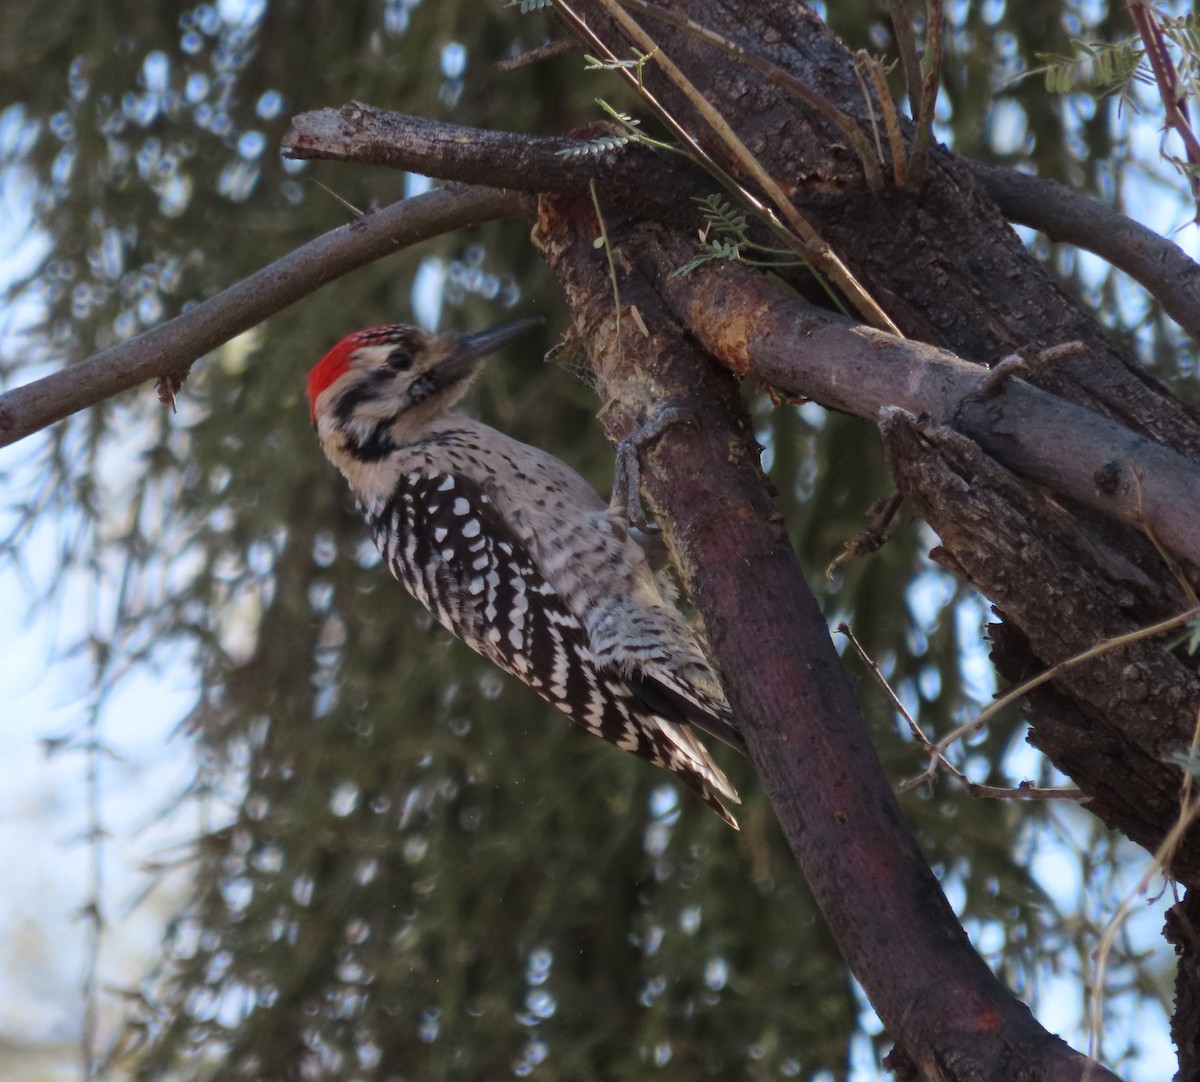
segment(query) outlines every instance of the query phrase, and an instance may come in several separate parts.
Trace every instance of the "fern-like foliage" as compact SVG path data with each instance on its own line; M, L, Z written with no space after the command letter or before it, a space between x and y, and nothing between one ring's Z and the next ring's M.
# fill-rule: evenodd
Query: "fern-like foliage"
M1145 52L1139 38L1134 37L1114 43L1098 43L1072 39L1073 53L1068 55L1039 53L1036 58L1044 63L1021 76L1044 75L1046 89L1053 93L1067 93L1082 89L1103 96L1116 93L1132 105L1131 88L1134 82L1153 83L1153 76L1144 64Z
M602 70L608 71L623 70L633 71L639 88L643 85L643 69L650 57L636 48L632 48L633 58L625 60L607 60L598 58L585 53L585 71Z
M615 132L605 133L593 139L555 152L558 157L572 158L601 153L617 149L631 142L635 142L656 149L680 153L680 147L648 136L640 128L640 121L628 114L618 111L602 99L596 99L597 103L608 116L622 130Z
M700 201L705 224L700 237L705 246L702 253L672 272L672 276L684 276L705 263L720 259L737 260L752 265L770 268L775 267L803 265L806 261L796 258L796 253L789 249L769 247L750 240L747 217L725 200L722 193L712 193Z
M631 136L620 134L606 134L584 142L556 151L556 156L566 159L582 157L619 149L633 140Z
M1133 108L1138 108L1132 92L1136 82L1153 85L1161 81L1159 94L1167 111L1166 131L1174 130L1181 135L1189 151L1184 158L1168 152L1165 140L1161 155L1187 179L1198 207L1196 220L1200 222L1200 161L1187 104L1191 100L1200 100L1200 15L1167 16L1154 8L1150 20L1150 30L1157 42L1156 47L1171 55L1152 66L1141 35L1114 43L1097 43L1071 39L1073 51L1070 55L1037 54L1043 65L1030 70L1020 77L1043 74L1047 89L1054 93L1086 91L1101 96L1116 93Z
M1165 34L1180 50L1181 56L1177 59L1181 76L1187 68L1194 77L1197 66L1197 57L1200 57L1200 16L1194 13L1179 17L1160 17L1160 23Z

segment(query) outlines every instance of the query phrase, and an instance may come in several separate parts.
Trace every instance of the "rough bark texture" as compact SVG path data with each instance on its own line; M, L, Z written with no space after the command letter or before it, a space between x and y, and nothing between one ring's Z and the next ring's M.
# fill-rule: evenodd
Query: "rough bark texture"
M953 571L967 574L987 597L1013 597L1022 608L991 628L994 656L1015 673L1028 677L1103 640L1140 627L1130 611L1146 612L1145 584L1122 552L1105 549L1079 530L1071 515L1045 494L1019 481L966 437L896 411L879 425L897 484L942 539L934 558ZM1164 769L1163 757L1180 747L1180 737L1190 737L1200 696L1200 677L1155 640L1142 640L1112 650L1059 676L1030 695L1038 714L1029 739L1059 764L1110 818L1130 836L1152 850L1178 814L1179 788L1178 769ZM1182 847L1172 871L1184 881L1195 881L1200 872L1193 845Z
M683 278L669 273L691 253L685 242L652 234L638 248L642 262L658 271L657 286L675 313L710 352L733 370L758 376L784 392L809 396L829 406L872 418L889 404L935 421L921 426L922 438L909 437L903 416L883 425L896 484L942 539L939 558L996 603L1004 619L992 629L995 657L1002 670L1018 682L1101 641L1158 622L1195 605L1146 534L1196 560L1195 490L1200 474L1195 463L1148 441L1146 451L1156 462L1142 461L1130 431L1021 381L1003 382L989 393L986 373L922 344L902 343L869 329L847 330L839 318L777 293L746 269L729 266L702 268ZM1030 739L1091 796L1090 810L1152 851L1177 817L1180 776L1169 757L1188 747L1200 701L1200 684L1191 660L1165 653L1159 638L1122 648L1038 691L1032 699L1035 721ZM1189 884L1200 874L1196 835L1187 836L1172 871ZM1085 504L1126 520L1126 528L1063 510ZM1161 457L1171 458L1183 488L1161 499L1153 492L1172 472ZM1125 487L1126 513L1114 506L1121 487ZM1104 429L1112 423L1117 442L1106 443Z
M646 487L664 524L677 565L701 614L758 774L840 948L899 1047L898 1059L914 1064L931 1079L1064 1079L1115 1077L1042 1029L1024 1006L1002 986L974 951L917 847L875 754L823 616L802 575L760 469L748 416L732 379L712 366L666 309L640 265L637 225L607 219L607 232L618 273L621 307L619 330L605 255L592 244L599 231L589 200L544 197L533 239L561 279L577 326L595 365L609 435L619 440L638 428L663 401L686 409L695 423L675 425L646 451Z
M905 334L980 363L1078 341L1080 352L1023 368L1022 378L1064 400L1097 412L1195 462L1200 462L1200 425L1193 413L1118 352L1095 321L1072 302L1027 252L966 166L941 148L932 155L926 186L918 193L891 187L870 191L859 162L829 120L751 67L738 65L698 35L644 17L641 24L731 126ZM928 442L896 439L889 446L898 481L942 538L941 559L982 589L996 607L1002 623L993 630L994 658L1001 676L1014 684L1098 641L1178 614L1191 602L1179 581L1195 569L1167 566L1144 530L1114 522L1060 493L1050 500L982 455L953 477L932 470ZM1120 652L1083 676L1059 679L1029 700L1034 742L1089 795L1091 811L1152 849L1176 820L1180 771L1163 757L1187 747L1199 702L1194 663L1162 654L1162 643L1146 643L1130 654ZM812 13L791 5L695 0L681 6L692 19L776 64L821 93L838 109L867 123L866 107L851 56ZM726 167L750 184L735 160L659 66L647 63L642 79ZM582 0L576 7L618 56L629 55L629 41L596 0ZM1200 829L1186 836L1173 871L1190 884L1200 875ZM973 498L993 476L1006 482L995 507L978 507ZM1099 490L1127 473L1128 462L1116 460L1114 470L1093 474ZM750 319L729 334L754 338Z
M527 192L587 192L590 184L602 176L612 203L652 212L656 219L692 223L699 219L693 201L712 191L712 181L685 159L631 143L618 152L595 149L586 131L566 136L534 136L455 125L388 111L357 102L335 109L324 109L295 116L283 142L288 157L300 159L314 158L377 165L476 184ZM594 137L614 134L612 126L600 123L589 133Z
M1185 899L1174 906L1168 913L1164 932L1168 941L1174 944L1179 958L1177 978L1175 1010L1172 1025L1172 1037L1177 1047L1179 1067L1174 1082L1198 1082L1200 1078L1200 1027L1195 1026L1190 1020L1200 1017L1200 895L1190 890Z
M922 342L899 339L786 295L759 273L732 262L708 263L683 276L674 272L697 256L697 246L685 238L665 233L648 238L640 250L643 261L657 272L657 288L675 314L710 353L737 374L755 376L785 395L816 399L826 407L874 421L890 405L946 423L978 442L986 452L1021 476L1142 532L1150 532L1168 548L1200 567L1200 465L1111 420L1025 382L1039 361L1019 362L996 373Z
M1074 304L1027 251L964 164L938 147L931 156L927 184L917 193L895 188L870 192L857 157L828 119L749 66L731 63L727 54L697 34L643 18L655 41L716 109L907 336L946 347L961 356L991 363L1023 347L1046 348L1077 339L1087 347L1085 354L1038 373L1036 383L1069 399L1097 408L1195 458L1200 458L1200 427L1194 415L1114 349L1097 323ZM727 0L695 0L678 5L691 19L744 48L764 56L870 130L866 106L851 55L814 13L797 5ZM747 184L753 184L659 65L646 64L641 75L646 84L720 162ZM596 0L582 0L573 5L618 56L628 56L632 44Z

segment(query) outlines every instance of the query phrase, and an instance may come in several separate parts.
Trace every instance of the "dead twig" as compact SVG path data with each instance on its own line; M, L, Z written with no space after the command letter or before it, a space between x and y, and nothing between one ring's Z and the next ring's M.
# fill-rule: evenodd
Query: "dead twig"
M922 84L920 69L920 62L910 13L904 0L887 0L893 29L904 72L911 113L914 118L918 116L920 108Z
M885 78L890 68L885 68L880 60L860 49L854 71L859 79L874 127L876 123L874 104L863 82L862 70L870 76L872 87L882 115L888 139L894 182L900 188L908 182L908 160L896 107L891 97ZM878 155L883 158L881 146ZM878 132L876 138L878 144Z
M903 704L874 661L867 653L848 625L842 622L837 630L848 638L864 664L869 668L907 724L915 740L960 783L970 795L981 798L1035 800L1069 800L1081 802L1089 798L1080 790L1037 787L1029 782L1022 782L1016 788L993 786L973 782L945 756L936 743L930 739ZM936 777L936 764L917 778L901 783L896 790L902 792Z
M1084 651L1060 662L1002 695L970 721L956 728L936 743L929 751L931 765L921 774L903 783L902 790L932 781L936 774L936 763L944 760L945 752L951 745L983 729L989 720L1006 707L1022 698L1034 689L1062 674L1115 649L1163 634L1185 624L1200 615L1200 607L1193 606L1181 613L1157 623L1101 641Z
M915 117L916 129L912 151L910 156L908 177L911 189L919 189L923 182L933 141L933 131L942 57L943 0L926 0L926 28L924 49L921 61L922 82L919 108Z
M1176 132L1184 146L1188 168L1183 170L1188 179L1193 198L1197 204L1197 213L1194 220L1200 222L1200 140L1192 126L1187 92L1181 82L1156 13L1148 0L1127 0L1127 7L1145 48L1165 111L1164 127Z
M827 580L831 580L839 567L848 562L862 558L877 551L886 543L890 536L889 527L903 500L903 495L896 491L891 496L875 501L867 511L873 517L868 527L844 544L843 548L827 567L825 573Z
M581 47L576 41L569 39L559 39L522 52L516 55L496 62L495 66L498 71L507 74L533 64L562 55L581 51Z

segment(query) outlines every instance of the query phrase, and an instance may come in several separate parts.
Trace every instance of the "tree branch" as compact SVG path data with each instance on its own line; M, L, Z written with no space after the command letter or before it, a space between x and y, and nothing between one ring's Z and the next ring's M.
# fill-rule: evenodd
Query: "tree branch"
M1172 242L1103 203L1079 194L1060 183L969 159L962 159L1007 219L1043 232L1051 240L1069 243L1097 255L1135 279L1163 305L1165 311L1195 340L1200 343L1200 266Z
M673 223L692 213L687 197L702 197L713 189L706 177L679 158L631 143L615 151L565 154L588 145L585 138L521 135L430 120L354 102L339 109L323 109L297 115L283 141L288 157L386 166L452 181L528 191L571 193L584 191L594 179L611 205L631 207ZM1112 208L1051 181L960 157L1006 218L1092 252L1130 275L1163 303L1166 312L1195 339L1200 342L1200 268L1179 247Z
M972 584L995 605L1003 620L988 627L993 662L1001 675L1016 674L1012 684L1094 648L1100 641L1121 638L1119 649L1093 653L1082 667L1059 667L1054 680L1027 688L1025 713L1030 722L1028 740L1090 796L1087 810L1153 853L1179 820L1180 774L1173 758L1192 741L1200 699L1200 680L1190 659L1136 634L1193 602L1180 587L1170 591L1148 579L1134 539L1086 530L1043 490L1020 481L962 434L895 409L881 417L880 430L890 470L901 493L941 540L931 559ZM1172 859L1171 875L1190 886L1200 881L1200 846L1191 834Z
M639 243L629 246L629 226L610 223L614 264L623 269L619 332L604 254L593 249L596 221L587 201L543 198L534 238L562 282L607 401L604 420L611 436L625 436L664 399L694 412L697 423L668 430L648 457L644 480L706 628L757 772L840 949L905 1057L936 1080L1080 1079L1111 1082L1116 1077L1045 1032L975 954L912 837L874 752L827 628L773 508L735 383L715 370L663 307L648 279L637 272Z
M182 380L199 357L346 273L387 255L446 232L521 213L517 195L490 188L448 187L404 200L316 238L172 320L77 364L0 395L0 446L8 445L72 414L159 376Z
M942 344L964 356L994 362L1022 346L1044 349L1079 339L1089 348L1086 354L1038 372L1035 381L1049 391L1120 419L1123 423L1200 461L1200 424L1192 410L1170 396L1107 340L1101 327L1063 292L1011 231L997 227L1005 220L956 158L938 147L931 150L928 183L919 196L901 189L868 192L855 158L836 140L829 140L824 120L755 70L741 68L734 79L722 79L711 48L700 38L665 24L655 38L715 111L719 112L772 177L787 178L789 198L887 312L906 337ZM839 110L861 117L865 105L852 58L810 7L760 2L732 5L719 0L695 0L687 5L688 17L723 37L750 42L771 41L771 60L816 88ZM652 62L642 71L644 83L684 125L701 134L706 128L690 101ZM602 0L571 0L571 7L614 49L625 55L633 42L610 18ZM740 169L715 139L705 145L723 167L737 174ZM976 245L964 260L960 239L968 235Z
M1184 171L1198 208L1194 220L1200 221L1200 183L1196 171L1200 166L1200 141L1192 127L1187 92L1180 79L1156 14L1149 0L1126 0L1126 5L1144 45L1164 108L1166 128L1175 131L1184 145L1188 169Z
M644 251L659 273L659 287L669 306L712 355L740 375L752 374L785 393L813 399L830 408L875 421L884 407L897 407L951 426L976 442L993 458L1018 474L1140 530L1149 530L1161 543L1200 566L1200 467L1185 457L1110 420L1016 378L1001 380L994 373L927 344L895 338L779 293L760 275L733 263L708 263L683 276L673 273L696 254L693 243L663 235Z
M669 196L678 200L681 174L691 173L697 183L702 175L683 166L683 159L634 144L612 150L589 150L587 137L534 136L470 127L379 109L357 101L336 109L324 109L296 115L282 142L287 157L351 162L405 170L442 179L520 191L573 193L587 190L590 181L601 180L615 194L633 185L643 200L649 195L662 204ZM596 134L612 134L612 129L604 125ZM701 190L711 190L711 182Z

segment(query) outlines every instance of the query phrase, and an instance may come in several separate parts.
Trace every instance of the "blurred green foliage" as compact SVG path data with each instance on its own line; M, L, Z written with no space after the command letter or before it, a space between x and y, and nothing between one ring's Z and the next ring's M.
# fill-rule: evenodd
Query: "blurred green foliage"
M545 705L436 629L381 566L343 484L319 455L302 397L303 374L330 344L355 327L413 318L413 283L420 270L442 286L442 325L479 326L515 313L548 316L545 340L493 363L468 404L487 420L570 461L606 492L611 464L587 382L541 357L566 328L562 303L517 223L435 240L338 281L197 365L172 417L145 390L72 418L37 440L8 493L23 525L56 523L61 568L93 577L105 600L92 633L100 688L165 650L185 652L196 673L194 800L209 802L219 825L196 843L194 900L179 916L131 1023L138 1076L190 1078L801 1078L845 1076L854 1035L874 1031L745 763L722 757L748 801L736 836L658 772L573 730ZM322 186L362 209L400 198L407 179L388 171L282 161L276 149L292 113L357 99L426 116L516 131L560 132L595 119L597 95L634 110L616 81L569 55L500 76L493 62L556 32L551 18L493 2L262 0L213 4L7 0L0 62L0 175L33 198L38 256L6 298L21 336L0 362L8 386L156 324L349 216ZM907 520L884 549L826 582L822 570L891 489L871 427L809 407L776 409L754 401L761 441L802 561L832 623L846 620L926 731L943 735L988 697L983 605L926 560L934 538ZM1115 40L1114 15L1085 25L1086 3L952 4L938 136L965 154L1033 168L1112 201L1131 170L1128 121L1105 102L1049 97L1040 80L1009 80L1077 35ZM1120 851L1077 812L973 800L945 784L905 798L908 811L959 912L1005 978L1030 995L1045 974L1078 971L1092 941L1077 932L1102 906L1053 902L1031 871L1031 854L1070 820L1094 892L1105 890ZM1185 372L1174 330L1117 278L1039 240L1039 254L1168 380ZM925 765L886 697L848 654L885 765L899 781ZM971 746L966 764L975 780L1010 785L1023 729L1015 713ZM855 0L829 12L835 29L851 46L895 53L881 4ZM1137 995L1154 994L1151 978L1129 967Z

